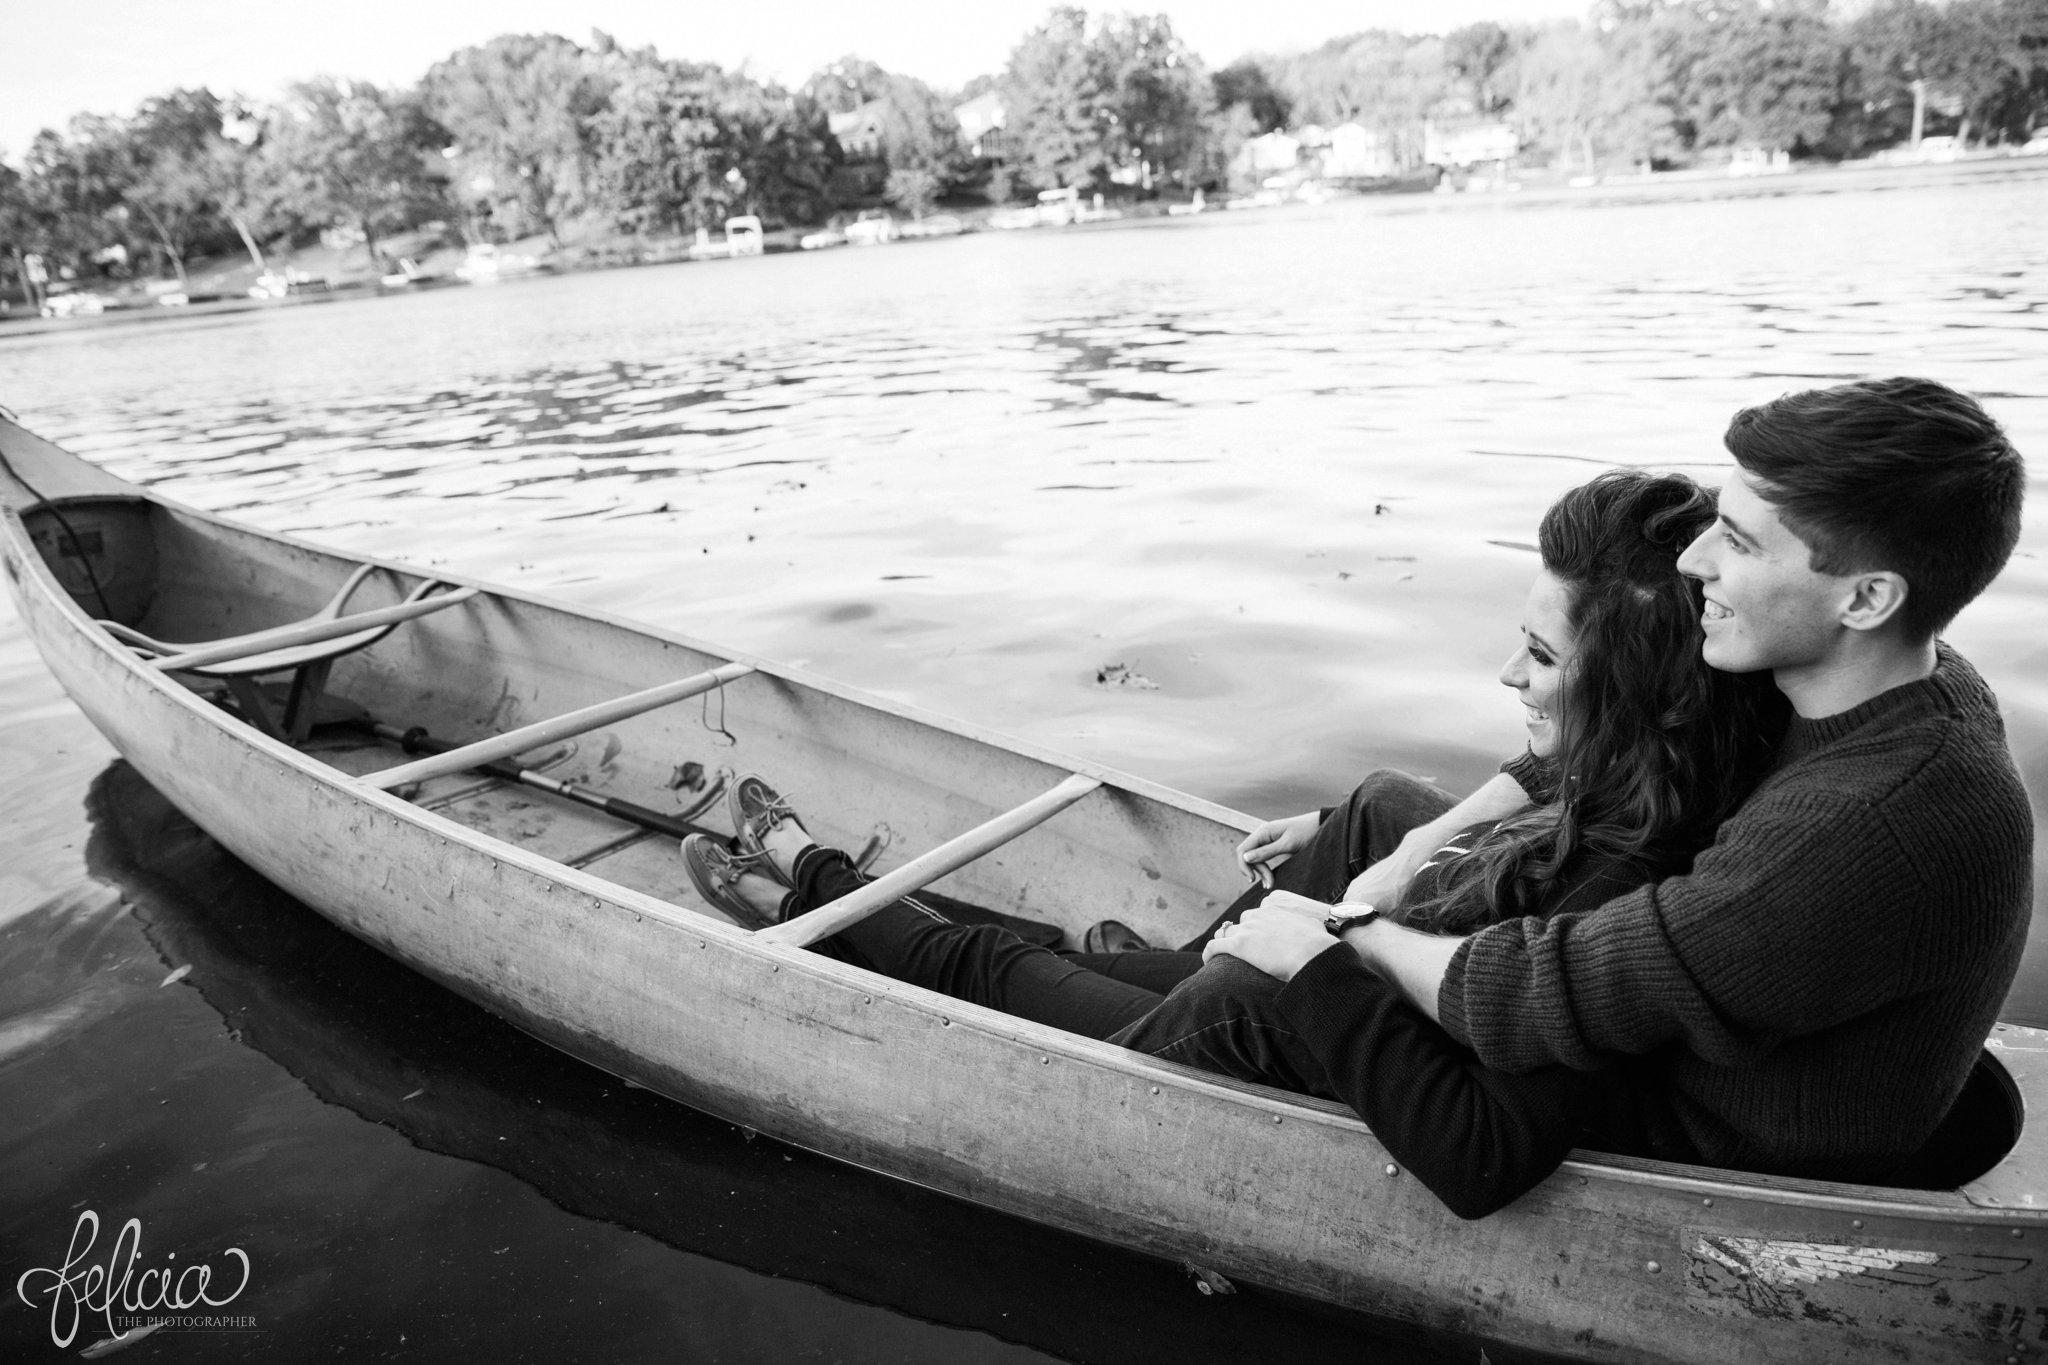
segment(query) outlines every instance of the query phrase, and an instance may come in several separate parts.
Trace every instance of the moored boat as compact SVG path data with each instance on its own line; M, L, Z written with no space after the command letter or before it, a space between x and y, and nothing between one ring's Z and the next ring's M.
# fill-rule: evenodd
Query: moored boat
M5 571L30 633L72 698L155 788L250 866L353 933L569 1053L679 1100L814 1150L1053 1226L1373 1314L1531 1352L1615 1361L1995 1360L2041 1345L2048 1292L2041 1136L2020 1126L2026 1097L2048 1094L2048 1034L2001 1025L1969 1097L1948 1189L1907 1190L1792 1180L1581 1153L1512 1207L1475 1224L1459 1223L1343 1108L1200 1073L928 993L810 953L786 933L747 933L694 899L668 832L712 817L705 772L721 759L773 774L797 790L819 836L852 849L877 845L885 881L976 828L1004 835L937 885L956 900L1054 924L1071 937L1101 917L1120 918L1157 942L1188 938L1235 892L1234 846L1251 819L1186 795L687 638L398 564L369 564L178 507L0 421ZM421 732L461 747L422 758ZM547 791L509 775L538 770Z

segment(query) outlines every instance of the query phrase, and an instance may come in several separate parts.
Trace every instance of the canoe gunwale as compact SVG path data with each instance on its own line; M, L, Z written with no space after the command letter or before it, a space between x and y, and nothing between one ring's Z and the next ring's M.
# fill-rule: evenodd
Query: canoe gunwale
M1799 1181L1578 1151L1524 1199L1479 1224L1461 1224L1391 1163L1384 1148L1348 1107L1184 1067L924 990L736 927L518 846L366 784L239 721L132 655L93 623L31 542L9 482L0 476L0 545L31 636L89 714L163 768L184 755L139 718L172 723L171 738L200 745L216 766L254 760L248 781L272 799L265 857L295 876L304 866L276 852L305 825L279 824L287 810L349 826L312 847L314 855L386 816L401 890L383 898L362 882L365 905L422 909L413 886L441 849L477 883L459 914L475 917L490 889L554 890L537 923L574 908L580 938L642 953L597 958L624 1004L689 1004L670 988L704 986L718 1013L688 1012L694 1027L734 1035L734 983L781 1041L824 1039L836 1053L785 1052L776 1070L704 1072L691 1052L634 1050L634 1033L577 1032L576 1014L550 1015L546 981L526 990L518 969L539 960L459 958L390 919L328 917L425 975L587 1063L678 1100L853 1165L1102 1241L1196 1263L1356 1311L1534 1349L1613 1361L1729 1359L1739 1349L1760 1365L1865 1359L1874 1345L1957 1361L1978 1359L2007 1328L1941 1316L1765 1322L1717 1289L1700 1299L1696 1238L1765 1239L1764 1248L1906 1248L1910 1257L2034 1251L2037 1239L2008 1243L2028 1229L2048 1232L2048 1208L1979 1203L1966 1191L1917 1191ZM856 1084L807 1114L788 1107L803 1077L834 1091L861 1063L833 1027L867 1004L891 1053L870 1055L907 1096L927 1068L962 1085L1036 1083L1040 1095L1066 1093L1069 1122L1099 1116L1093 1141L1175 1181L1173 1205L1130 1201L1100 1173L1034 1165L998 1118L980 1112L952 1129L899 1132ZM591 609L436 572L539 612L584 620L711 658L754 664L765 686L800 689L1031 760L1241 831L1257 822L1197 798L750 656ZM369 563L423 577L408 563L349 556L135 492L161 514L221 529L230 543L273 542L338 565ZM1234 1160L1289 1173L1289 1211L1331 1209L1326 1222L1256 1221L1257 1199L1237 1193ZM1175 1119L1187 1160L1143 1143L1152 1113ZM854 1128L777 1129L780 1122L836 1112L856 1119ZM2036 1256L2011 1281L2022 1302L2044 1299ZM272 878L318 909L345 880L306 892L282 872ZM2048 1070L2007 1067L2022 1092L2048 1088ZM714 948L668 962L663 943L690 944ZM1570 1266L1548 1266L1553 1240L1574 1250ZM985 1147L1008 1183L977 1175ZM200 808L218 790L200 782L183 789ZM0 451L20 430L0 421ZM1897 1311L1929 1314L1910 1294Z
M1201 1071L945 996L775 941L522 848L341 773L316 757L236 722L217 707L153 669L106 633L54 578L27 536L20 508L4 508L7 537L47 600L105 657L256 756L387 815L536 877L547 878L602 907L606 902L687 935L717 938L822 980L859 980L865 988L953 1024L969 1025L997 1040L1226 1098L1276 1117L1313 1115L1370 1137L1370 1129L1344 1105ZM1932 1221L2045 1222L2048 1210L1979 1205L1959 1191L1893 1191L1884 1187L1843 1185L1840 1193L1785 1186L1771 1176L1574 1150L1552 1181L1577 1177L1736 1199L1765 1200L1779 1205ZM441 580L551 611L564 610L705 654L753 665L756 674L1005 748L1153 798L1154 783L924 712L746 654L590 609L494 586L477 578L435 571ZM369 563L401 575L420 576L423 571L402 561L347 555L279 533L256 533L306 552L346 563ZM1168 788L1156 788L1158 796L1192 813L1228 816L1224 823L1249 830L1256 820ZM133 499L240 535L252 529L139 490ZM99 493L46 499L37 507L121 500L123 494Z

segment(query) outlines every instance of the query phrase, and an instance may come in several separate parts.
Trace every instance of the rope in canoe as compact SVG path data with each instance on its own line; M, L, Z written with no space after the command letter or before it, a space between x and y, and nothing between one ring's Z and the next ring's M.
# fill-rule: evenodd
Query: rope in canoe
M84 569L100 608L99 615L103 618L113 618L113 613L99 579L85 550L83 541L55 504L38 490L14 465L4 448L0 446L0 468L4 468L7 475L22 486L40 506L54 518L70 542L73 553Z

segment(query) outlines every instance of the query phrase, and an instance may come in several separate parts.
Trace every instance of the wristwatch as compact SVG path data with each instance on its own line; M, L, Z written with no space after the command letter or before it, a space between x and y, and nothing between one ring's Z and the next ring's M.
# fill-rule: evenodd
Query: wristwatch
M1369 905L1354 913L1337 913L1346 907L1340 906L1322 922L1325 931L1335 937L1341 938L1346 931L1372 922L1382 917L1382 911Z

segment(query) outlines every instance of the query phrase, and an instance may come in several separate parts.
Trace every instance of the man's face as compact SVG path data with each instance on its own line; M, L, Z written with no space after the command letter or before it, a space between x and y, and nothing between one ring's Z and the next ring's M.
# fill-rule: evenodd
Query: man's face
M1737 673L1771 669L1783 675L1828 662L1842 635L1841 617L1851 598L1852 579L1819 573L1810 568L1811 549L1783 524L1774 505L1761 497L1751 476L1738 467L1721 490L1718 518L1679 556L1678 569L1702 582L1705 597L1703 658L1711 667Z

